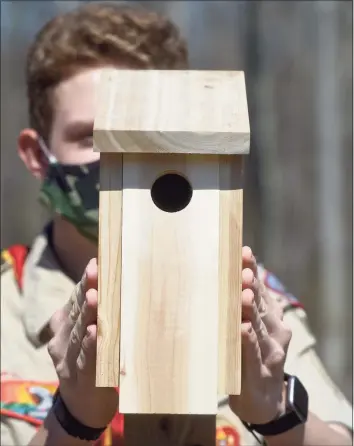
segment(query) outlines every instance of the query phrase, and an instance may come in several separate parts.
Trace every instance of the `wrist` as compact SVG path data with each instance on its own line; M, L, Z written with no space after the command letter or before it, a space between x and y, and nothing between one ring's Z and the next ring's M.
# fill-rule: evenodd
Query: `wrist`
M265 425L275 421L285 415L287 411L287 385L285 381L282 386L281 395L274 397L274 399L277 398L278 400L276 407L270 414L270 412L264 413L263 417L262 417L264 421L260 425ZM251 422L252 423L247 423L250 425L254 424Z
M61 394L59 389L58 389L53 399L53 406L52 411L57 421L68 436L74 437L78 439L90 442L95 441L99 438L106 429L106 425L99 427L93 426L88 423L86 423L82 417L78 417L76 413L72 413L70 406L68 407Z
M244 423L248 430L269 438L282 435L293 430L303 432L304 426L307 420L308 414L308 395L306 390L298 378L285 374L284 376L286 383L286 400L285 407L282 414L280 414L273 420L265 424L250 424Z
M101 428L104 426L108 426L112 420L118 406L118 403L115 404L114 409L108 410L111 405L109 402L102 407L101 401L97 401L97 398L91 396L89 391L83 394L81 392L59 386L59 390L61 399L72 416L80 423L90 428L97 429Z
M94 442L84 440L74 437L70 436L62 427L52 410L51 410L48 415L44 422L42 427L35 437L31 445L44 444L48 446L56 446L60 445L65 446L91 446Z

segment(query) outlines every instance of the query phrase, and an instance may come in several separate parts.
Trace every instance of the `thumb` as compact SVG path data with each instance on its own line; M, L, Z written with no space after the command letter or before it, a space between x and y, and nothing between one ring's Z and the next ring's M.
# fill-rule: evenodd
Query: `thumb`
M68 303L64 306L64 311L69 311L69 317L71 324L71 329L76 321L80 313L82 307L85 300L86 293L89 289L93 289L97 290L98 286L98 274L97 259L95 258L90 260L79 283L75 287Z
M49 322L49 326L52 336L60 331L64 334L67 339L79 316L83 304L85 300L86 293L89 289L93 289L97 290L98 286L98 277L97 260L93 258L88 264L79 283L75 287L69 299L64 306L54 313Z

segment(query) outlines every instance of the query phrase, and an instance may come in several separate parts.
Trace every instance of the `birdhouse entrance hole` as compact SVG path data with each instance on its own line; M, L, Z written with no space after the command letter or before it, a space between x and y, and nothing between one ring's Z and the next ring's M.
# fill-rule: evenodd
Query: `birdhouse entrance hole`
M151 190L151 196L154 203L160 210L171 213L180 211L187 207L187 206L191 200L193 193L192 187L188 180L185 177L178 173L173 173L166 173L157 178L153 184Z

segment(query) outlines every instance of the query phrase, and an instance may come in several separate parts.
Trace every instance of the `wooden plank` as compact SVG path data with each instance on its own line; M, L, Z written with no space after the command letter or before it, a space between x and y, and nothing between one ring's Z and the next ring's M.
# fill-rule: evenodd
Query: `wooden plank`
M127 446L140 446L144 445L163 446L215 446L216 442L216 416L210 415L134 415L124 415L124 439Z
M231 156L229 157L219 157L220 163L220 223L219 278L219 288L218 351L219 356L218 365L218 395L239 395L241 391L241 328L242 306L241 302L242 286L242 244L243 222L243 156Z
M215 71L145 70L121 70L112 68L103 71L97 95L99 98L94 129L96 135L104 133L110 142L96 148L100 151L109 152L120 152L202 154L249 154L250 132L244 73L240 71Z
M100 163L99 223L98 286L98 314L97 327L98 333L96 371L96 387L117 387L119 383L119 354L120 332L120 296L121 274L121 237L122 215L122 155L116 154L102 153ZM100 143L95 140L95 144Z
M179 155L140 155L130 154L124 156L123 195L122 268L121 304L120 409L121 413L209 414L215 415L217 411L217 339L219 275L218 257L219 253L219 161L217 156ZM188 206L179 212L171 213L162 211L152 202L150 189L156 178L166 171L176 171L188 178L193 188L193 196Z

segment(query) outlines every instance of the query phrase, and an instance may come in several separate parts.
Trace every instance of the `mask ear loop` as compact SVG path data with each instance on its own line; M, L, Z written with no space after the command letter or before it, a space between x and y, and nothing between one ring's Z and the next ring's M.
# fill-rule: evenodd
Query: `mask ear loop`
M38 136L38 142L41 149L48 162L49 166L55 167L56 172L57 171L58 175L55 176L55 180L56 180L59 186L63 191L67 190L66 180L65 179L65 175L61 168L61 167L56 158L49 150L45 142L41 136Z
M53 165L54 164L58 164L56 159L54 155L48 149L46 144L41 136L38 136L38 142L43 154L44 154L49 164Z

